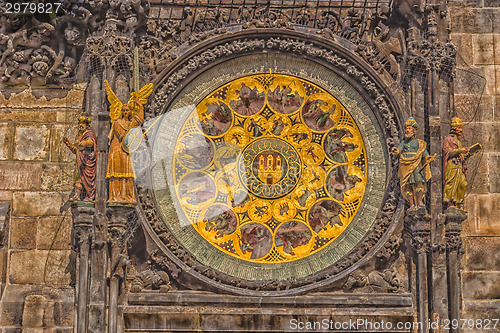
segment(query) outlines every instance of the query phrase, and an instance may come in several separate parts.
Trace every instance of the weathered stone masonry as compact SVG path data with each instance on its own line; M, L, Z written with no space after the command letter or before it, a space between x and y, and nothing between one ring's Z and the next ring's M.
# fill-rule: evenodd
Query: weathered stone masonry
M63 134L72 138L75 120L87 107L89 95L85 93L90 82L68 85L61 80L40 86L40 75L32 74L34 78L31 88L24 83L0 86L0 333L20 332L25 329L37 331L54 328L56 332L72 332L74 324L76 271L77 263L75 249L78 244L72 244L72 216L70 207L65 204L73 185L74 156L62 143ZM449 0L445 9L448 16L451 42L456 45L458 54L473 70L486 79L486 86L473 122L464 126L464 137L472 142L479 141L485 150L472 188L466 199L467 218L462 225L463 254L459 251L460 264L461 318L499 318L500 308L500 206L500 3L495 0ZM193 4L190 13L179 6L170 15L177 20L188 17L178 36L157 47L152 40L144 40L141 47L149 52L140 60L149 66L147 71L141 72L142 80L154 80L157 70L167 68L192 45L194 49L210 38L228 33L223 23L207 35L189 20L190 15L196 14ZM382 68L376 57L355 47L361 41L351 41L351 51L375 68L386 83L398 78L395 64L387 57ZM274 22L251 20L245 23L249 27L237 29L267 28L293 31L287 16L279 16ZM200 64L187 62L184 73L181 69L166 82L170 93L175 91L179 82ZM157 300L172 307L183 321L184 307L177 307L176 293L167 293L149 304L152 308ZM83 49L85 35L80 35L69 43L65 54L72 57ZM215 300L197 296L194 300L187 298L184 306L199 310L200 300L209 304ZM139 293L128 298L130 308L148 305ZM464 91L455 91L454 106L466 105L469 98ZM308 16L304 14L291 24L307 25L312 21L314 10L310 10ZM331 38L337 43L342 32L325 30L317 37ZM164 18L169 16L153 5L159 2L152 0L150 16ZM390 258L392 247L398 248L400 242L392 238L382 249ZM269 306L285 308L295 298L281 301L268 300ZM218 302L241 305L237 297L219 296ZM382 304L387 300L396 303L401 301L395 296L387 299L372 297L373 304ZM168 96L159 96L153 104L155 113ZM423 244L425 249L414 243L415 250L428 252L433 244ZM392 2L409 6L420 1L401 0ZM76 14L78 21L87 17L83 7ZM336 302L349 304L349 300L339 293ZM404 94L393 83L396 100ZM417 319L416 303L402 306L414 307L413 318ZM150 23L149 27L155 33L158 20ZM414 102L423 109L423 98ZM208 28L210 16L205 15L204 22ZM95 62L89 67L82 63L81 68L96 68ZM319 304L330 296L316 298ZM414 232L426 235L426 228ZM164 51L169 48L175 49L172 55ZM342 39L352 32L346 29ZM70 71L75 76L76 70L74 65ZM122 28L134 30L133 25ZM247 306L255 300L243 302ZM95 317L106 320L102 314ZM164 268L171 264L165 260ZM233 52L222 48L222 52ZM418 257L423 261L425 254Z

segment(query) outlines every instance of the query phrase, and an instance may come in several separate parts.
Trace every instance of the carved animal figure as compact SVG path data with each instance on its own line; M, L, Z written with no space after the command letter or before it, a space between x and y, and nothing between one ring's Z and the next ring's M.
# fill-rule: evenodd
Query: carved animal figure
M395 54L398 55L402 55L406 52L404 42L404 37L402 34L401 28L397 30L396 34L390 37L389 36L390 29L382 23L378 23L380 24L375 28L375 32L374 37L372 41L377 51L378 51L379 57L386 61L388 61L390 66L389 73L395 78L396 82L399 82L401 75L401 69L399 63L397 62Z
M160 289L160 286L166 286L167 290L170 288L170 279L167 273L163 271L153 271L148 269L137 274L132 283L131 292L140 292L144 290L155 290Z

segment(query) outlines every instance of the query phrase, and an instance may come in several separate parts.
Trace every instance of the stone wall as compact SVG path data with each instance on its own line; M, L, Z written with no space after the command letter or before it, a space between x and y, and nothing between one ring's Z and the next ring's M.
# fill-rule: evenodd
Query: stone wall
M34 329L30 332L41 332L41 327L59 328L58 332L72 332L74 300L71 247L71 214L64 206L72 187L74 156L61 142L65 133L72 141L74 133L70 128L75 124L76 115L81 113L84 100L84 86L75 86L72 90L48 89L41 91L0 91L0 205L0 223L0 333L20 331L20 327ZM469 218L464 224L464 248L462 281L464 318L498 318L500 306L500 162L500 0L449 0L451 36L462 58L478 73L486 78L486 86L474 122L466 125L464 136L471 142L480 141L484 150L475 181L466 201ZM458 92L454 102L459 104L462 97ZM8 207L5 213L1 207Z
M464 136L471 142L479 141L483 146L484 152L473 187L466 199L466 207L470 216L463 226L465 255L463 260L462 287L463 292L464 318L494 317L498 318L500 310L500 167L500 0L452 0L449 4L452 40L458 47L458 52L474 71L486 78L486 86L474 122L464 127ZM460 101L461 96L457 95L455 101Z
M76 86L70 91L64 91L61 98L61 88L35 93L29 89L21 92L5 90L0 95L0 201L10 203L10 219L3 229L7 236L3 249L0 241L0 278L0 294L2 298L0 305L0 332L14 332L16 327L34 328L33 332L39 332L35 328L47 327L61 328L60 332L71 331L73 319L73 299L72 276L70 267L71 251L71 214L62 207L71 191L74 167L74 156L62 143L62 135L67 135L72 141L75 133L71 127L75 125L76 115L82 112L84 86ZM36 97L39 93L53 98Z

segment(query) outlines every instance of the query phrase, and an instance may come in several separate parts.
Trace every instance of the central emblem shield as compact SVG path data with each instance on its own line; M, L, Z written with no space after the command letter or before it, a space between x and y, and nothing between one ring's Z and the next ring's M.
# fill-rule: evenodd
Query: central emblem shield
M255 141L246 147L242 154L243 163L240 163L240 167L245 169L240 171L240 176L243 175L246 179L245 185L249 192L261 198L272 199L281 197L291 192L300 180L301 168L301 163L299 155L294 147L281 139L273 138L263 138Z

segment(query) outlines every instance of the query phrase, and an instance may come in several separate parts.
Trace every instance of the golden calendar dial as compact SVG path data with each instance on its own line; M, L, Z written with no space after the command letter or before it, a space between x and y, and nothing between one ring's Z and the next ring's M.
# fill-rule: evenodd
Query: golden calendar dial
M258 74L237 79L215 90L199 103L183 125L177 140L172 164L176 197L187 220L201 236L215 248L229 255L246 261L272 264L300 259L322 250L343 233L354 218L362 202L367 182L367 165L365 145L358 126L345 107L333 96L319 86L299 78L280 74Z

